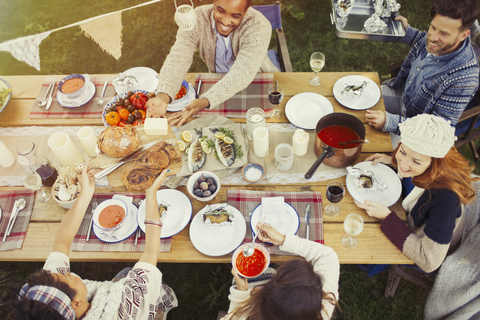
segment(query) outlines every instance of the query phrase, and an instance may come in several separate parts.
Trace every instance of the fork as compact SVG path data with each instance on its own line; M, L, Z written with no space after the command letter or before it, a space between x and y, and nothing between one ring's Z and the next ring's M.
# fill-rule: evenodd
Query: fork
M101 94L100 99L98 102L98 105L101 106L102 106L104 102L103 98L107 85L108 81L105 81L105 83Z
M93 214L98 204L97 201L94 201L92 205L92 217L88 231L86 241L88 242L90 238L91 231L93 227Z

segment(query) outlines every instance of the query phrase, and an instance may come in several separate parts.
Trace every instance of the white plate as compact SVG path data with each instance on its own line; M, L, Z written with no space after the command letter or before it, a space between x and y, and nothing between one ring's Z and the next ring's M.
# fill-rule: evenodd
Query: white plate
M102 241L109 243L113 243L120 242L128 238L136 231L138 226L137 221L137 214L138 208L133 204L131 204L131 208L128 214L128 221L125 221L125 224L120 229L116 230L113 236L106 235L105 233L94 224L93 227L93 231L96 237Z
M124 91L118 86L114 86L117 94L121 94L130 91L138 90L142 90L146 91L153 92L157 89L159 78L158 73L154 70L148 67L135 67L124 71L126 72L120 73L123 75L130 75L135 77L138 82L134 82L134 86Z
M63 107L70 108L74 108L82 106L89 102L93 97L95 95L96 89L94 82L88 81L87 86L84 93L80 96L75 98L70 98L66 95L63 93L59 91L57 93L57 97L56 97L59 104Z
M106 105L103 110L102 115L102 120L106 128L112 126L108 124L105 118L107 113L106 111L113 105L115 104L119 97L120 98L125 99L127 96L127 92L125 92L117 95L110 100ZM136 93L138 92L142 93L146 95L151 92L140 90L135 90L132 92Z
M300 221L299 222L299 217L297 212L293 206L285 201L285 221L276 221L272 222L267 219L266 222L273 226L276 230L283 234L289 233L296 234L298 230ZM250 226L253 234L255 234L257 222L262 221L262 204L259 204L252 213L250 221Z
M198 251L209 256L221 256L229 253L235 250L242 242L245 237L246 231L246 223L242 214L234 206L226 205L226 210L235 215L231 226L210 226L204 223L201 214L210 208L205 207L198 212L193 219L189 231L191 242ZM209 205L214 209L225 204L213 204Z
M348 108L355 110L363 110L368 109L376 105L380 99L381 95L380 89L376 83L367 77L355 75L350 75L344 77L340 79L334 84L333 91L334 96L339 103ZM360 85L363 81L367 81L368 85L364 89L363 93L361 95L357 100L353 100L348 97L342 93L345 84L356 84Z
M177 100L175 100L167 106L167 111L172 112L176 112L180 111L186 106L193 100L196 98L196 92L195 88L193 88L192 84L187 84L188 86L187 90L187 94L183 97ZM185 79L184 82L186 83Z
M370 193L363 194L355 185L351 175L347 174L346 183L347 188L351 196L358 202L362 203L366 200L369 200L380 203L386 206L390 206L396 203L401 196L402 186L399 178L396 172L384 164L379 163L374 166L370 165L372 161L364 161L353 166L354 168L358 168L362 170L371 170L378 179L387 184L387 191Z
M303 129L313 130L315 129L319 119L326 115L334 112L333 107L329 100L322 95L310 92L306 92L295 95L286 103L285 112L286 116L291 123L296 126Z
M192 213L192 205L190 199L183 193L174 189L162 189L157 191L157 203L164 203L170 205L164 219L162 219L163 225L161 233L161 238L168 238L178 233L184 229L190 220ZM137 221L141 230L145 232L145 223L144 223L146 211L145 212L146 201L143 201L139 208Z

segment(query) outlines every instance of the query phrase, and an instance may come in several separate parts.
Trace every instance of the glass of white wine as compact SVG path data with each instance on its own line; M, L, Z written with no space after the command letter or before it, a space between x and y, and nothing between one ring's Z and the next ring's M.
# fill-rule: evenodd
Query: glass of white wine
M320 72L323 68L325 64L325 57L323 53L319 52L315 52L311 55L310 59L310 63L311 69L315 72L315 76L310 79L309 81L310 85L314 86L318 86L322 83L321 82L320 78L317 76L317 72Z
M350 213L344 221L344 229L346 233L342 238L342 244L347 248L351 249L356 247L358 242L357 238L355 236L360 234L363 230L364 224L364 219L359 215L354 213Z
M25 177L24 182L24 186L29 189L36 191L39 190L37 194L36 199L41 202L47 202L51 197L51 192L46 192L45 190L41 189L42 183L42 179L39 174L35 172L31 172Z

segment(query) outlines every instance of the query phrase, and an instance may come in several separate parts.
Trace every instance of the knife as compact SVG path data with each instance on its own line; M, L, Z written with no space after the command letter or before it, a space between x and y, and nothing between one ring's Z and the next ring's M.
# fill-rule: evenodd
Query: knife
M306 230L306 239L309 240L309 225L310 209L310 204L308 204L305 211Z
M141 147L131 154L121 159L118 163L106 168L100 172L95 175L94 174L95 179L99 179L107 175L125 163L131 160L144 151L157 143L162 140L157 140L149 143Z
M7 225L7 227L5 231L4 238L3 236L2 242L5 242L8 235L8 230L12 221L13 218L16 210L17 208L18 203L16 202L19 200L16 200L12 209L12 212L10 216L9 221Z
M52 96L55 88L55 82L53 82L53 85L49 95L48 102L47 100L46 110L48 110L49 109L51 105L53 100Z

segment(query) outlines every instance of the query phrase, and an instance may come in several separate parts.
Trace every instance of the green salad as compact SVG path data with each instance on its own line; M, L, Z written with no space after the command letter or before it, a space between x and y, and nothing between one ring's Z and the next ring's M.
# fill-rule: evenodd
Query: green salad
M8 97L8 96L12 90L9 88L1 88L0 91L0 107L3 106L6 101Z

